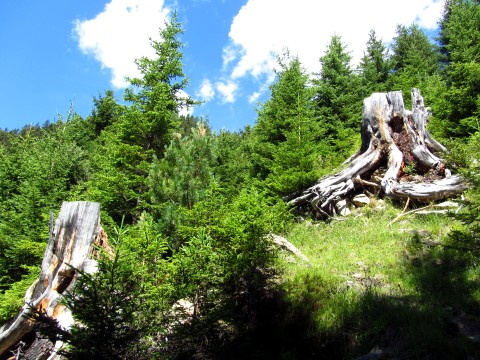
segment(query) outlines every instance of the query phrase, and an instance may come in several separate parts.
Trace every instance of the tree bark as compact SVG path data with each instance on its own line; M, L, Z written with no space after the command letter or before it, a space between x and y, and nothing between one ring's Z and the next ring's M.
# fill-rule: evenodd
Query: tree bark
M392 198L410 198L414 200L427 201L442 199L456 195L466 190L467 186L460 177L451 175L443 162L435 153L446 151L445 147L432 138L426 128L429 114L419 90L412 88L412 112L405 109L401 90L385 93L375 93L364 100L363 118L361 132L362 143L359 151L344 163L345 167L339 173L325 177L316 184L302 192L299 196L295 194L284 198L292 206L309 207L317 217L322 217L336 215L338 211L336 204L364 186L369 186L379 189L383 194ZM416 173L415 177L405 173L405 165Z
M43 311L57 320L63 328L69 328L73 323L71 312L60 303L61 295L73 287L78 276L78 270L91 273L96 271L96 262L91 257L95 250L93 245L108 247L106 235L100 224L100 204L91 202L63 202L58 218L53 229L53 218L51 218L50 237L42 262L40 276L31 286L25 296L25 304L18 315L0 328L0 355L4 354L29 333L33 331L35 324L30 315L33 308ZM45 349L45 341L35 341L28 351L33 355L37 351L31 348L37 344ZM58 344L51 344L52 354L49 358L55 358L54 349L62 345ZM46 350L41 350L44 356Z

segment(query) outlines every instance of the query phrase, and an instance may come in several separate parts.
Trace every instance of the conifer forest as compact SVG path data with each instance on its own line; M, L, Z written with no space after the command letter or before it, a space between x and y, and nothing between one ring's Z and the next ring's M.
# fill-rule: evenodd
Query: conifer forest
M353 66L347 43L333 35L313 74L306 72L299 58L285 51L277 56L277 70L266 101L257 106L256 122L237 131L214 131L206 118L180 114L181 109L198 106L201 102L185 94L188 84L182 61L182 25L175 12L160 30L161 41L151 41L156 57L136 59L142 77L131 78L121 100L110 89L93 97L91 114L83 118L72 110L56 121L0 132L0 326L0 359L209 359L480 359L480 1L447 0L438 27L438 36L432 39L416 25L398 25L393 42L387 45L371 29L360 64ZM44 307L28 301L26 295L43 271L42 262L64 203L78 203L97 210L102 232L102 243L92 244L89 251L95 272L73 261L65 265L75 281L61 289L57 304L71 312L74 321L67 326ZM27 332L7 346L8 328L23 315ZM375 107L384 98L383 109L393 108L389 119Z

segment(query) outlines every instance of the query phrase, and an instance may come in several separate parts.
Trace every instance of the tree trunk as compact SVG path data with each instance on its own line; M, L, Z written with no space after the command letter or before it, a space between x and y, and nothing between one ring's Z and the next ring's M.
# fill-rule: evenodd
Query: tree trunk
M38 310L44 311L49 315L56 319L63 328L69 328L73 323L73 319L69 310L60 303L61 295L72 288L78 276L78 270L91 273L96 271L96 262L91 257L94 251L94 245L108 247L106 236L100 224L100 204L91 202L64 202L53 229L53 218L51 218L50 237L43 259L40 276L31 286L25 295L25 303L19 315L0 328L0 356L4 354L27 335L33 331L35 324L30 316L32 307ZM48 347L44 341L33 340L32 346L30 341L25 340L27 351L31 354L39 353L34 346L42 346L41 352L44 357ZM50 344L50 351L62 344ZM37 355L31 355L30 359L37 358ZM54 358L54 352L50 358Z
M456 195L466 190L467 186L458 176L452 176L436 153L447 150L442 145L433 139L426 129L429 114L418 89L412 89L412 112L405 109L401 91L373 94L364 100L363 118L361 132L362 142L360 150L345 162L345 167L339 173L323 178L315 185L298 194L293 194L285 198L291 206L308 207L318 217L335 215L339 210L336 203L349 198L351 194L363 187L369 187L379 190L391 198L410 198L414 200L427 201L442 199ZM407 170L414 172L415 176L409 174Z

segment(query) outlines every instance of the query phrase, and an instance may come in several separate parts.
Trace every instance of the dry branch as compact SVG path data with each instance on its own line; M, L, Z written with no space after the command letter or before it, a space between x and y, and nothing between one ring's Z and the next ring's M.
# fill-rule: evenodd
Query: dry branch
M445 214L449 212L449 209L459 208L459 204L454 202L443 202L439 204L432 204L406 212L406 206L403 212L393 219L388 225L390 226L401 218L411 214L433 214L431 213L440 214Z
M292 253L304 261L308 263L309 263L309 259L296 247L290 242L288 240L281 236L270 233L268 236L271 241L278 246Z

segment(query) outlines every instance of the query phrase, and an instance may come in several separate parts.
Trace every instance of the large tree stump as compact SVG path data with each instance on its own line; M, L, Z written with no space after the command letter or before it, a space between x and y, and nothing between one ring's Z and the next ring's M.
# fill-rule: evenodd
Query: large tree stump
M299 194L294 194L284 198L292 206L303 207L307 206L319 217L335 215L339 210L336 205L361 187L371 187L392 198L408 198L425 202L450 197L466 190L467 186L459 176L452 176L441 159L435 153L446 151L445 147L433 139L426 129L429 114L419 90L412 88L412 112L405 109L401 91L373 94L364 100L363 118L361 132L362 142L360 150L345 162L345 168L338 173L321 179L318 183ZM406 166L414 170L415 176L405 173Z
M33 331L35 324L30 315L33 307L38 310L44 311L58 321L59 325L67 329L73 324L73 319L69 310L60 303L61 295L72 288L78 276L78 270L88 273L96 272L96 262L91 257L94 250L94 245L107 247L106 236L100 224L100 204L91 202L64 202L54 227L51 225L49 242L45 251L39 278L28 290L25 297L25 304L19 315L5 324L0 329L0 356L4 354L27 335ZM61 344L47 343L43 340L36 339L33 343L25 341L25 349L32 354L39 353L44 357L48 351L53 352L54 345L57 349ZM37 354L27 358L37 358Z

